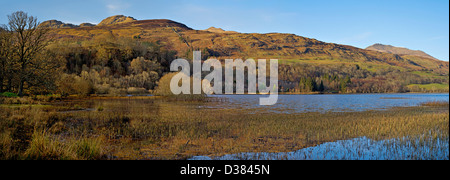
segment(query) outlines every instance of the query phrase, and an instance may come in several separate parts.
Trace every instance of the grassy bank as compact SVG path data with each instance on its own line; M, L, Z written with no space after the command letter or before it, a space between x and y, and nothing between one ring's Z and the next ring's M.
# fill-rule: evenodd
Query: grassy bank
M432 138L448 139L449 123L448 103L428 103L419 107L397 108L385 111L348 112L330 113L274 114L261 109L256 113L241 109L216 109L200 108L203 102L176 102L153 97L135 97L131 98L104 98L54 103L50 107L30 106L0 106L0 159L185 159L196 155L216 156L246 152L288 152L332 141L350 139L365 136L374 140L383 140L406 137L417 137L425 135Z
M435 84L413 84L406 86L409 88L411 92L429 92L433 93L440 92L442 93L449 92L449 84L439 84L433 83Z

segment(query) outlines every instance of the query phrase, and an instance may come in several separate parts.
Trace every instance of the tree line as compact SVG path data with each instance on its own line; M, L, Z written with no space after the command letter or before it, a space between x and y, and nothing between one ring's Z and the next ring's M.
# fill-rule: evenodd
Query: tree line
M305 63L296 63L298 64L281 65L279 70L280 86L281 92L302 93L318 92L327 93L394 93L417 92L417 90L410 89L407 85L414 84L448 84L449 80L448 76L443 76L439 78L421 76L410 71L402 71L396 68L391 67L383 68L379 68L375 71L371 71L362 68L358 65L345 65L339 64L317 65L313 65ZM444 92L449 90L436 90L436 92Z

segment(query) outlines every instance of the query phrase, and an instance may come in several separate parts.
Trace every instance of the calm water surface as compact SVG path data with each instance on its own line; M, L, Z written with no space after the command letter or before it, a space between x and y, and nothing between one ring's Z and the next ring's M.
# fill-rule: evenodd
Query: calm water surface
M270 106L260 106L259 101L260 95L212 95L211 97L223 98L227 100L222 103L216 103L206 104L204 108L221 108L258 110L262 108L273 112L282 113L293 113L316 112L348 112L374 110L383 110L395 107L402 107L417 106L423 103L433 101L440 101L449 102L449 94L358 94L338 95L332 94L334 95L279 95L277 104Z
M407 140L405 138L401 139L396 139L377 141L372 140L366 137L362 137L349 140L344 140L326 143L313 147L301 149L297 151L284 153L268 153L264 152L258 153L245 153L225 155L219 157L197 156L190 158L190 160L404 160L408 159L423 160L449 160L449 146L448 139L436 139L427 141L419 146L416 145L422 143L421 139Z

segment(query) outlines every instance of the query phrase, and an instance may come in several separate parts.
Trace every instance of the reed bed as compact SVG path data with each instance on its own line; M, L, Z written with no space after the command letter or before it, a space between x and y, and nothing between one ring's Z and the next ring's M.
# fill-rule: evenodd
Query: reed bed
M377 141L409 137L414 138L422 136L424 141L446 138L448 144L449 120L448 103L439 103L432 106L425 105L419 107L397 108L385 111L347 112L279 114L261 109L256 113L241 109L220 109L204 108L206 103L221 103L221 101L213 102L205 102L167 101L162 98L148 97L136 97L134 98L107 98L59 103L55 103L52 108L31 106L9 107L0 107L0 159L187 159L194 156L205 156L216 157L225 155L252 152L257 153L264 152L268 153L291 152L325 143L364 137ZM75 106L85 110L63 111Z

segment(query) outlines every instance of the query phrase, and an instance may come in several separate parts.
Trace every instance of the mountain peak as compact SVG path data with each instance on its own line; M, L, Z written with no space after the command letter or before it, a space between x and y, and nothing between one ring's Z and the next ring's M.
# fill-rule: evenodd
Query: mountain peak
M98 25L98 26L111 25L123 23L138 21L134 18L129 16L120 15L116 15L107 18L101 21Z
M394 54L403 55L409 55L422 57L431 59L438 60L432 56L422 51L418 50L413 50L406 48L401 47L397 47L390 45L386 45L378 43L375 44L366 48L366 50L378 51L379 52Z
M97 25L90 23L89 23L83 23L78 26L83 27L92 27Z
M71 28L78 27L78 26L73 24L67 23L62 22L57 20L50 20L42 22L39 26L41 27L52 28Z
M211 27L205 30L206 31L216 33L237 33L239 32L231 31L226 31L221 28Z
M208 31L215 31L224 32L226 31L220 28L212 27L209 28L205 30Z

